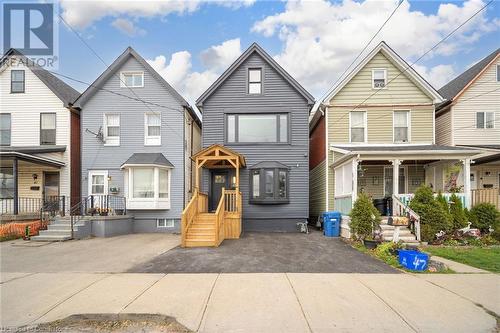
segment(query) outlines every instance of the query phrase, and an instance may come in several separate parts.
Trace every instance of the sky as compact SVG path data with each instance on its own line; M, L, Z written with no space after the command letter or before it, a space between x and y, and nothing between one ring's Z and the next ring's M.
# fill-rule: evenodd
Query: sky
M89 1L61 0L58 11L74 31L68 28L63 22L59 23L59 72L90 84L107 68L75 34L75 30L109 66L129 45L133 47L172 85L192 104L226 68L253 42L259 43L286 70L319 100L348 67L398 4L398 0L344 0L272 1L244 0L238 1L200 0L183 2L177 1ZM366 49L363 56L383 40L411 64L490 0L444 1L412 1L404 0L382 30ZM500 1L493 1L489 6L434 50L415 64L414 68L438 89L453 78L500 46ZM65 80L79 91L85 90L88 86L69 80Z

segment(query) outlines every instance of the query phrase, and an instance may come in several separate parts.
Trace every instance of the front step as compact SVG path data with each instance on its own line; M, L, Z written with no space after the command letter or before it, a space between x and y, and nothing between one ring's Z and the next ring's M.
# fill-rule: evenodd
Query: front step
M63 233L44 233L44 231L40 231L40 234L36 236L31 237L30 240L35 241L50 242L63 241L70 240L71 238L71 234Z

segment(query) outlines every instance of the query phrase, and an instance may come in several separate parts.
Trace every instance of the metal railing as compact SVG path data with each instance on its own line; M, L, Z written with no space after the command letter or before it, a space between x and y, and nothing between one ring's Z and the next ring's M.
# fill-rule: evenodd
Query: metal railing
M15 207L15 199L11 198L4 198L0 199L0 215L34 214L38 214L42 211L55 215L60 214L58 215L64 216L66 209L66 196L50 196L44 198L22 197L17 197L17 213Z

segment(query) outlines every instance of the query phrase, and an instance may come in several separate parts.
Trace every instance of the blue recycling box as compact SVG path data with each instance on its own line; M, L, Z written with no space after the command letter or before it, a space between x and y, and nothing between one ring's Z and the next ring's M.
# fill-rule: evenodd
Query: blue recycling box
M340 212L336 211L333 211L329 212L324 212L323 215L323 223L324 235L327 237L339 237L340 235L340 225L342 216Z
M410 270L419 271L425 271L428 265L429 257L427 254L413 250L399 250L399 263L404 267Z

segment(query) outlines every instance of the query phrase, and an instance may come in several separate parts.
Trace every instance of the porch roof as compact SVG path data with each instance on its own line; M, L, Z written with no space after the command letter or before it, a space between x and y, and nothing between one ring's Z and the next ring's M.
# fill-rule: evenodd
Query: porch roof
M218 168L217 161L220 161L230 159L235 159L239 160L239 167L246 167L246 162L245 157L241 154L225 146L217 144L212 145L203 149L192 156L191 159L195 161L200 160L206 159L205 166L209 168L213 166ZM208 160L211 160L211 162L207 164Z
M62 152L66 151L66 146L64 145L42 145L38 146L0 146L0 152L19 152L28 154L45 153Z
M2 160L13 158L18 158L16 159L22 160L33 163L46 165L55 167L59 168L65 166L64 162L45 157L29 154L21 152L14 152L16 151L10 152L0 151L0 156Z
M174 168L174 165L161 153L134 153L128 158L126 162L121 165L121 168L124 168L132 166L157 165L156 166L167 168Z

